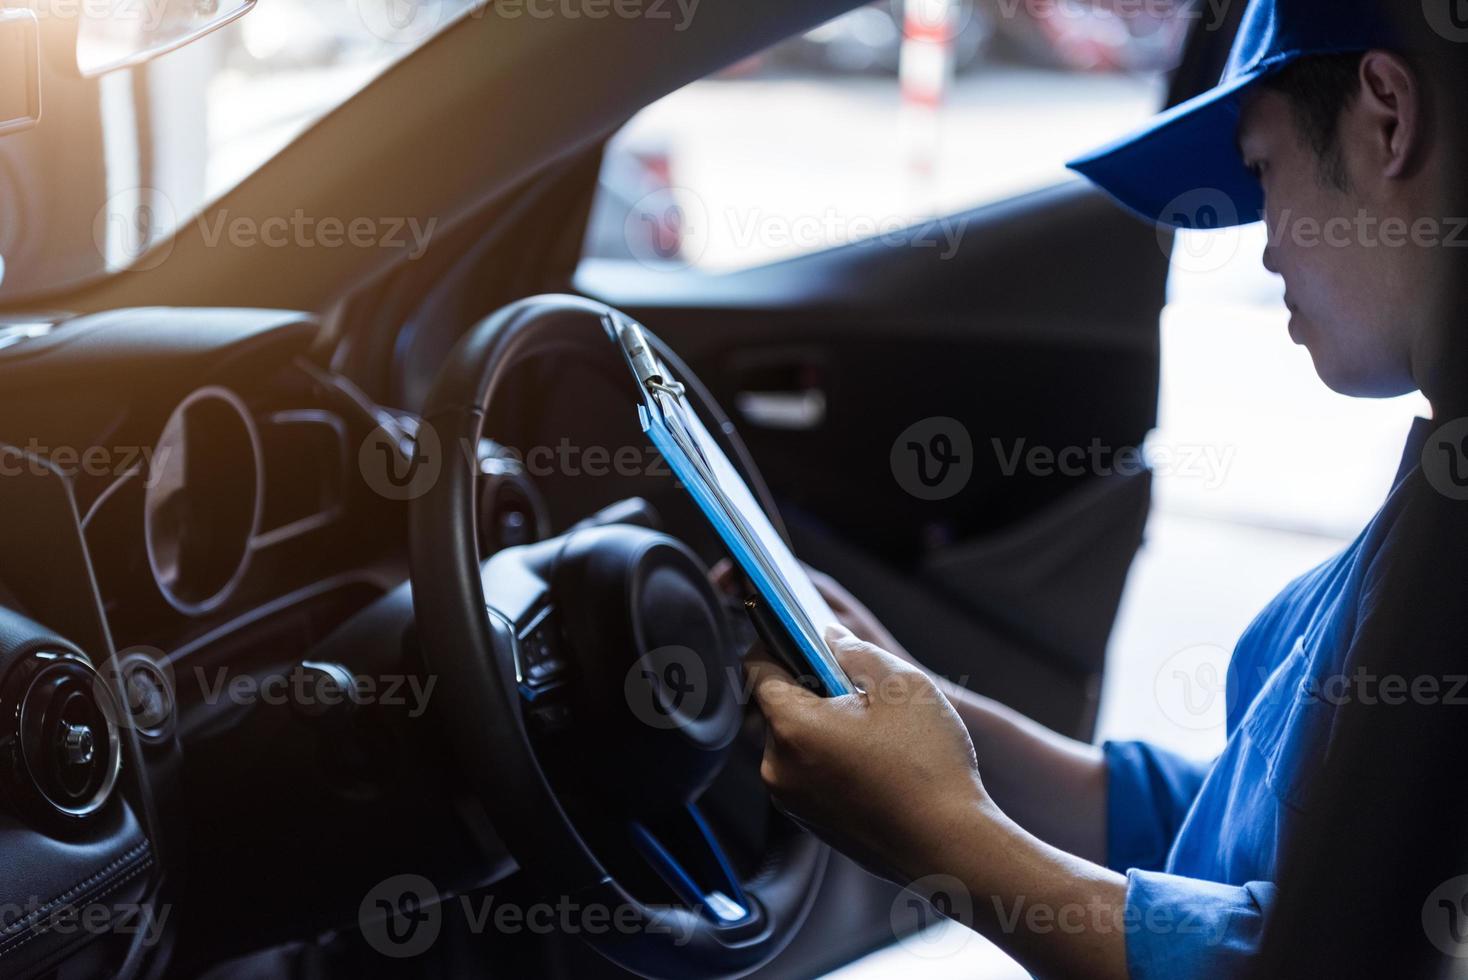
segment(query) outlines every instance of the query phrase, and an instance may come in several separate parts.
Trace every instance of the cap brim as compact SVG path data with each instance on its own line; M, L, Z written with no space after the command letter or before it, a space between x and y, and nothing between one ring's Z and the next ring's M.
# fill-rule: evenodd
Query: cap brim
M1236 142L1241 92L1264 74L1254 73L1233 80L1157 115L1141 130L1067 163L1067 167L1090 179L1128 209L1150 222L1177 228L1213 228L1246 224L1262 219L1263 195L1259 182L1244 166Z

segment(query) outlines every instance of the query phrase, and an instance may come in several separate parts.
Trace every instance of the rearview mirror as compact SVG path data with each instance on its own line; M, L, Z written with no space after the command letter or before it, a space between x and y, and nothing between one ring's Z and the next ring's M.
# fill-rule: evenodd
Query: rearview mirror
M150 0L120 4L83 4L77 31L76 57L78 70L85 76L95 76L120 68L139 64L189 43L239 18L254 7L256 0Z

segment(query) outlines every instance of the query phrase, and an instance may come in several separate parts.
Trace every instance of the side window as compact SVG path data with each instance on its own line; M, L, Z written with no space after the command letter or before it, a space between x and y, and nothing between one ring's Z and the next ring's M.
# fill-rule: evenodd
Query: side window
M1067 179L1063 161L1108 140L1156 111L1190 25L1207 7L1188 0L885 0L863 6L666 97L638 114L609 144L585 248L587 257L634 259L649 265L721 271L753 266L807 252L872 238ZM934 247L943 247L941 220L934 229Z

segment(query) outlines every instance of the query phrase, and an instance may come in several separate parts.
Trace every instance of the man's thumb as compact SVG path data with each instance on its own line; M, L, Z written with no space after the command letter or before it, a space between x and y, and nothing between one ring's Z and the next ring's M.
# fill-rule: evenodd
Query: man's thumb
M905 664L902 660L872 644L861 640L843 626L833 624L825 631L825 639L839 663L851 679L860 686L868 688L894 672L905 669Z

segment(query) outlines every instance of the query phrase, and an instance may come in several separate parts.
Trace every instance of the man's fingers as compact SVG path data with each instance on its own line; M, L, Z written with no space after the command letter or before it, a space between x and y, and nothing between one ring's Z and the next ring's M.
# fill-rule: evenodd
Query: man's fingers
M729 558L722 558L709 571L709 579L715 589L730 595L737 595L739 588L739 573L734 564Z
M767 716L795 700L804 700L817 697L813 693L800 686L786 669L769 658L760 646L756 646L744 660L744 669L749 679L752 691L761 708Z
M861 640L843 626L833 625L826 629L825 638L837 660L849 676L861 686L864 677L870 685L878 682L888 675L907 670L909 665L900 658L870 643Z

